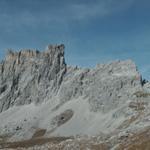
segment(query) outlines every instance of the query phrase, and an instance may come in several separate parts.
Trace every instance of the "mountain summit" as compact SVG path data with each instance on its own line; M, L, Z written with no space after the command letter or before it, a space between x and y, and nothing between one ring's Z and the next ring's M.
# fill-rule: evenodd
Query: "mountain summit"
M52 136L67 137L80 135L99 136L109 135L111 137L113 132L117 134L116 139L119 134L125 135L129 132L142 129L149 126L149 121L143 121L147 119L149 111L149 83L144 83L141 76L137 70L136 66L132 60L120 61L116 61L106 64L98 64L94 69L74 67L69 66L65 63L64 52L64 44L60 45L48 45L45 51L29 50L22 50L18 52L9 51L5 59L0 64L0 135L7 135L10 141L26 140L34 138L39 130L43 133L41 137L50 137Z
M0 103L0 112L4 111L5 110L14 105L21 105L28 104L34 102L36 103L41 102L46 98L46 93L52 93L48 96L53 95L55 95L62 81L63 75L65 74L66 70L66 66L64 58L64 45L60 45L56 46L49 45L46 50L46 51L43 52L30 50L23 50L18 52L8 51L8 53L5 60L1 62L0 67L0 92L1 96Z

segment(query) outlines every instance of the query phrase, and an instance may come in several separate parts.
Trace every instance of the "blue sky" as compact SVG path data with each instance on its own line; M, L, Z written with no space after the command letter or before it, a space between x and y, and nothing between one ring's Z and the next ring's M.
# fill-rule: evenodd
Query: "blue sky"
M118 59L133 59L137 65L144 78L150 79L150 28L150 0L0 0L0 58L3 58L7 48L18 50L22 48L27 48L44 49L49 44L64 43L66 48L65 50L66 60L67 64L73 65L77 65L85 67L90 67L94 66L98 63L102 63Z

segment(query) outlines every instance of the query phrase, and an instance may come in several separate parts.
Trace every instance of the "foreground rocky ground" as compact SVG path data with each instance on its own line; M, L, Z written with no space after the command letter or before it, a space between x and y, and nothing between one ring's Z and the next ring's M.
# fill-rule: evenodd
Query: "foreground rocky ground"
M84 137L60 137L46 138L38 137L23 141L17 142L4 142L4 141L0 143L1 149L10 150L58 150L106 150L111 150L109 149L118 150L149 150L150 148L150 128L146 128L143 130L132 133L128 133L124 135L118 135L116 132L116 135L106 136L100 137L102 136Z

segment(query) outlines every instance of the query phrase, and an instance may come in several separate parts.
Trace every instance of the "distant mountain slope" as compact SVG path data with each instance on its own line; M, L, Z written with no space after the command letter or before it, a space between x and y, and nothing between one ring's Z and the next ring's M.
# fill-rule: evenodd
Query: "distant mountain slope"
M5 59L0 64L0 135L3 137L9 137L8 140L13 141L22 140L39 137L62 136L67 136L67 137L79 135L84 136L82 135L98 136L103 135L112 136L121 134L125 135L129 132L142 129L149 126L150 122L149 116L150 110L149 112L150 102L149 83L143 83L142 78L138 71L136 66L132 60L120 61L116 61L106 64L100 64L91 69L87 68L72 67L67 65L65 62L64 53L64 45L49 45L45 51L21 50L23 51L17 52L9 51Z
M132 96L133 92L139 89L141 85L141 78L139 73L137 72L135 64L129 60L120 62L120 61L109 64L103 65L97 65L97 67L93 69L87 69L68 67L66 66L64 56L64 45L52 46L48 46L46 51L42 52L29 50L25 50L18 52L14 52L10 51L3 62L1 62L0 67L0 110L1 112L8 109L10 107L16 105L20 105L29 104L33 102L37 103L49 100L58 95L62 102L64 102L80 96L88 97L90 105L92 106L93 110L97 110L104 106L109 107L109 103L111 102L111 106L116 105L121 102L124 98L128 99Z

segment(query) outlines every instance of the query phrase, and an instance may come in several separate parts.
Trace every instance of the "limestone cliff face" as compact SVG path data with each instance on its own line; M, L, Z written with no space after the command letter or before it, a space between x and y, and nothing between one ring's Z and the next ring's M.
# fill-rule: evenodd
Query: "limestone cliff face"
M61 84L64 75L66 71L66 66L64 58L64 45L58 45L52 46L50 44L44 52L28 50L23 50L19 52L15 52L9 51L4 61L1 62L0 67L0 112L4 111L5 110L14 105L19 105L28 104L32 102L36 102L35 103L44 101L45 97L49 94L48 97L54 96L57 92Z
M98 111L106 112L106 113L110 110L114 109L118 106L130 100L134 99L133 96L136 91L142 90L142 83L141 85L142 80L141 76L138 72L136 66L133 61L129 60L125 60L127 61L115 61L111 63L105 64L100 64L96 66L97 67L93 69L71 68L73 67L68 68L59 91L59 98L61 99L61 103L64 100L69 100L75 98L77 99L78 97L83 96L83 99L88 99L89 103L90 109L95 112Z
M15 52L9 51L4 61L0 62L0 112L6 110L10 107L14 105L22 105L32 103L40 103L48 100L53 101L53 97L58 97L60 104L62 104L69 100L76 99L82 96L83 98L88 99L91 111L101 111L106 112L127 100L132 98L134 92L142 88L141 81L141 77L136 68L135 64L131 60L123 61L117 61L112 63L99 65L93 69L84 69L76 67L67 67L65 62L64 55L64 45L49 45L45 51L39 52L41 51L23 50L19 52Z
M102 134L102 138L106 134L110 134L110 137L118 136L122 134L127 133L136 129L141 129L144 127L149 126L150 103L149 99L150 95L150 88L148 82L144 84L135 64L132 60L116 61L105 64L99 64L94 68L83 68L67 66L65 62L64 53L64 45L49 45L45 51L23 50L17 52L9 51L5 59L0 64L0 135L4 136L8 135L10 136L10 140L31 139L37 134L38 128L45 132L45 137L50 136L58 136L93 135Z

